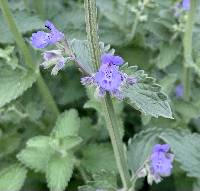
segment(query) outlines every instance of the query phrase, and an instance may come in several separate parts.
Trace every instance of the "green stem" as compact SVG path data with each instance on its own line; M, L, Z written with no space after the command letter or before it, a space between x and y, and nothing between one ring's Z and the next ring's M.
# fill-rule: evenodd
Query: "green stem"
M109 94L108 96L108 93L104 99L102 99L102 105L104 110L106 123L107 127L109 133L113 148L117 165L121 178L123 185L124 189L127 190L131 185L130 179L131 179L128 169L127 162L125 155L124 145L123 144L120 134L120 127L114 110L112 101Z
M24 59L25 63L29 68L38 73L37 83L36 81L36 83L39 91L49 111L52 112L53 116L52 119L54 119L58 117L59 111L57 106L48 88L41 75L39 71L37 71L36 65L27 46L15 23L12 15L10 9L9 9L7 0L0 0L0 4L3 14L4 17L10 30L12 33L19 48L20 49Z
M134 40L133 39L135 36L136 31L138 23L139 23L139 18L141 13L138 11L136 13L135 20L133 24L132 29L130 35L130 40Z
M189 10L186 26L186 28L183 39L184 55L184 68L183 73L184 89L185 91L184 96L186 100L188 100L190 96L190 77L191 71L190 67L194 62L193 63L192 52L192 43L193 31L195 20L195 16L197 8L197 0L191 0L190 3L190 12Z
M97 71L100 65L100 55L99 42L99 38L97 34L97 15L96 0L84 0L85 10L85 16L86 26L87 38L89 43L92 59L92 60L94 64L95 70Z
M102 105L104 110L106 123L107 127L109 133L113 148L117 165L119 172L125 191L127 191L131 184L130 180L131 178L128 170L126 157L125 156L124 148L120 134L120 128L117 117L116 116L114 110L112 101L110 97L110 95L106 95L106 97L102 99ZM96 71L99 67L100 63L100 52L97 29L97 16L96 1L94 0L84 0L85 4L86 31L87 31L88 42L90 46L90 49L94 65L95 65Z
M34 1L34 6L37 13L40 17L40 18L44 19L44 1L42 0L34 0L33 3Z

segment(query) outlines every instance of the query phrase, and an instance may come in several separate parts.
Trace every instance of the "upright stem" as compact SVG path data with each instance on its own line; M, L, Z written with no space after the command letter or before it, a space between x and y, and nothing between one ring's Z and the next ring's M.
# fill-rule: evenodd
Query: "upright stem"
M113 148L117 165L123 185L125 191L129 190L128 189L131 185L130 179L131 179L128 169L123 145L122 140L120 134L120 127L116 116L114 110L112 101L110 97L111 96L107 94L105 98L102 99L102 105L104 110L106 123L107 127L109 133ZM86 28L88 40L90 47L91 55L92 53L93 62L95 65L96 71L99 67L100 63L100 52L97 29L97 13L96 4L95 0L84 0L85 4L86 24Z
M24 40L17 27L15 23L12 15L10 9L9 9L7 0L0 0L0 6L2 10L3 14L4 17L10 30L12 33L19 48L20 49L24 59L26 65L35 72L37 72L37 70L36 65L32 58L31 54L27 46L24 41ZM52 119L54 119L58 117L59 111L57 106L49 90L40 73L41 72L38 72L37 85L39 91L49 111L52 112L53 116Z
M100 63L100 56L99 39L97 31L98 29L97 19L97 15L96 0L84 0L85 10L85 16L86 26L87 38L89 42L90 49L93 63L96 71L99 67Z
M185 93L184 94L185 98L188 100L190 96L190 77L191 71L190 67L193 63L192 52L192 45L193 29L195 21L195 16L197 8L197 0L191 0L190 3L190 9L188 15L187 23L186 24L186 28L183 39L184 55L184 66L183 77Z
M37 12L37 13L40 17L40 18L44 19L44 1L42 0L35 0L33 1L35 8L35 9Z

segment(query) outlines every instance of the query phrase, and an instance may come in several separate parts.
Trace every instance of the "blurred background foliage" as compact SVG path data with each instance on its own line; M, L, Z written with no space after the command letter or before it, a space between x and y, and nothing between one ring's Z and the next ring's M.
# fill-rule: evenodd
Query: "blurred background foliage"
M138 7L138 0L97 0L100 40L106 44L110 44L130 65L138 65L140 69L144 69L150 75L155 78L169 97L174 119L152 118L132 109L129 105L115 101L116 110L120 121L124 126L124 139L125 143L137 133L143 131L132 140L132 144L138 147L138 155L142 152L154 135L159 135L162 140L170 142L173 149L178 152L172 177L166 179L158 185L148 186L145 179L138 181L138 190L186 191L191 190L196 191L200 189L199 183L200 179L200 134L200 78L199 74L200 64L200 15L199 6L195 19L195 26L193 36L193 59L197 67L193 69L190 81L191 96L189 100L176 96L175 91L176 86L182 82L183 64L183 36L188 13L182 13L177 18L174 8L176 1L166 0L153 0L139 13L134 12ZM0 170L0 190L4 189L9 183L12 190L48 190L44 174L36 170L27 170L19 164L22 149L29 149L25 142L31 138L39 135L48 136L56 123L51 120L51 113L47 109L35 85L37 76L30 72L24 64L24 60L7 25L0 11ZM95 98L87 100L91 93L86 91L80 83L81 74L73 64L69 64L56 76L52 76L46 71L41 71L46 83L50 90L61 112L73 108L77 110L81 123L79 135L83 140L81 147L74 152L78 159L83 158L81 167L76 167L67 189L71 191L76 190L78 186L83 185L89 180L90 186L80 188L80 190L90 190L95 185L103 185L104 189L115 187L116 183L116 168L111 148L108 143L109 139L102 113L101 107ZM9 5L19 30L23 35L25 41L29 44L29 38L33 31L44 29L44 20L51 20L70 39L86 39L83 0L10 0ZM35 51L29 46L36 66L43 62L39 51ZM165 132L169 128L177 128L179 132L175 136L173 132ZM176 137L171 141L169 134ZM10 183L10 179L15 180Z

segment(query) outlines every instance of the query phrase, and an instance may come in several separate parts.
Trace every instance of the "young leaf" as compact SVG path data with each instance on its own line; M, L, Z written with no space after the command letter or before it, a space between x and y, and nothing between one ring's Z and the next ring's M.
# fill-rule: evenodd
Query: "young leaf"
M17 157L24 165L29 167L37 172L44 172L46 168L48 162L51 157L54 153L55 152L51 147L49 144L50 142L50 138L45 136L36 136L38 137L31 138L27 143L26 148L21 151L17 156Z
M59 154L55 155L49 160L46 170L46 177L48 185L51 191L63 191L67 185L72 175L73 171L74 163L74 159L73 155L69 154L64 155L66 156L57 155Z
M128 98L128 103L133 107L139 110L145 114L146 115L150 115L156 117L161 116L167 118L172 118L172 114L170 106L168 102L168 97L161 91L161 87L157 84L155 83L155 79L153 78L148 77L147 74L145 74L143 70L137 70L137 67L132 66L134 67L131 67L125 68L125 72L131 76L131 77L135 77L137 79L137 83L132 85L126 86L123 87L122 92L125 97Z
M103 170L106 170L110 172L117 172L116 164L115 161L114 154L110 145L108 144L92 144L94 145L90 145L83 149L83 158L81 163L84 168L88 171L93 174L97 173Z
M2 67L0 71L0 77L1 81L0 86L0 107L1 107L20 96L20 95L30 87L31 87L34 82L36 81L37 75L33 72L26 72L19 70L18 69L14 71L6 67Z
M25 168L18 164L14 164L0 171L0 190L3 191L19 191L23 185L26 177L27 170Z
M53 130L52 134L56 136L55 137L59 138L63 138L67 136L77 136L80 126L80 119L76 110L72 109L68 111L66 111L59 116L56 122L56 124Z

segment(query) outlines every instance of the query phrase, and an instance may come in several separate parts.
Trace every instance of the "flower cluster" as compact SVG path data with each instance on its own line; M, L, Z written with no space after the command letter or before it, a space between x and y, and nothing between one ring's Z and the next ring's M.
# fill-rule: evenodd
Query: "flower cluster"
M159 183L162 179L162 177L165 177L170 176L172 169L173 168L172 163L174 159L174 154L173 154L169 152L170 148L171 147L167 144L162 144L164 145L158 144L156 144L153 148L150 156L144 163L143 165L136 173L138 177L143 177L147 176L147 180L150 185L155 181L155 183Z
M51 31L48 33L43 31L39 31L35 33L33 33L31 39L31 43L33 47L41 49L47 47L49 45L55 44L55 43L60 41L64 39L64 34L57 29L50 21L46 21L45 23L45 27Z
M130 77L126 74L120 71L120 70L119 66L123 64L124 64L124 60L119 56L115 56L111 54L107 53L108 54L103 54L101 57L101 65L98 71L94 75L81 78L81 83L84 85L95 85L97 88L98 95L101 97L105 95L106 91L110 93L114 96L121 100L125 97L121 94L121 87L126 84L131 85L135 84L137 81L137 79L133 77Z
M35 33L33 33L31 38L30 38L32 46L35 48L42 49L46 48L48 45L52 45L57 43L63 41L65 37L63 33L58 30L50 21L46 21L45 24L45 26L50 32L39 31ZM64 57L63 54L64 56L63 50L60 49L56 50L44 51L43 56L44 62L40 65L42 66L46 69L52 66L54 66L51 73L52 75L56 75L58 72L60 70L64 68L65 64L69 59L69 57Z
M170 153L169 154L170 146L167 144L162 144L164 145L158 144L157 144L153 147L152 152L150 158L150 165L148 177L148 182L151 184L154 180L157 184L158 183L162 180L162 177L165 177L170 176L172 168L173 168L172 164L174 157L174 155Z
M190 10L190 0L183 0L180 2L176 3L174 7L175 15L175 16L179 17L177 16L180 16L182 11L186 11L186 12Z

